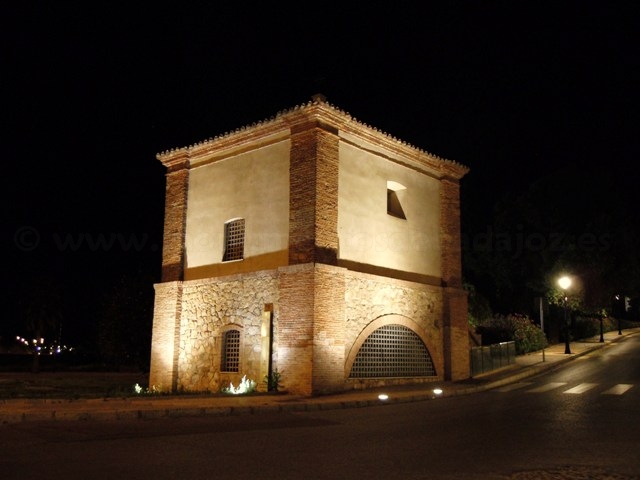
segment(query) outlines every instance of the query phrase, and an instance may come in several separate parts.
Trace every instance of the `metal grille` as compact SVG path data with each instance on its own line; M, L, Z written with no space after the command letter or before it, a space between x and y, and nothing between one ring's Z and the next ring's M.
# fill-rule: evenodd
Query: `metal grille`
M436 376L436 373L428 350L420 338L410 329L402 325L392 324L377 329L366 339L357 354L350 373L350 378L398 377Z
M239 260L243 259L244 249L245 225L245 219L237 219L225 223L225 249L223 257L223 261Z
M239 372L240 341L240 332L237 330L230 330L224 333L222 350L221 371L230 372Z

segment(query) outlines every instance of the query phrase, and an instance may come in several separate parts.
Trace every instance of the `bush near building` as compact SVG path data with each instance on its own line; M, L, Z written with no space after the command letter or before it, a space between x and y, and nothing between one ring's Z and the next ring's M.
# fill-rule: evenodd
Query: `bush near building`
M482 341L483 345L487 345L497 343L511 341L515 341L516 354L519 355L539 350L547 346L547 341L545 336L539 326L534 323L534 321L527 316L522 314L512 314L508 315L496 315L491 318L483 320L477 327L476 331L482 335Z

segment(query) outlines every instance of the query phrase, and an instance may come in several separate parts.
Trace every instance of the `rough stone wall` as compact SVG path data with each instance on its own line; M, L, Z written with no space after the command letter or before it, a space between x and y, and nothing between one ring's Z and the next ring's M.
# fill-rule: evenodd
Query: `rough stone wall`
M427 347L434 363L437 376L442 378L444 372L443 331L442 317L443 311L442 289L438 287L349 271L347 275L345 297L345 327L344 340L346 349L344 357L358 353L350 351L367 325L375 320L388 315L399 315L409 319L420 327L422 336L427 339ZM350 373L345 372L345 378Z
M265 271L252 274L245 274L198 281L184 282L181 319L179 333L177 391L218 391L232 382L237 386L243 375L262 386L260 358L262 349L261 325L263 312L267 303L277 305L278 299L277 271ZM224 329L231 325L238 328L241 334L240 370L236 373L220 372L222 333ZM274 314L274 322L277 322L277 310Z

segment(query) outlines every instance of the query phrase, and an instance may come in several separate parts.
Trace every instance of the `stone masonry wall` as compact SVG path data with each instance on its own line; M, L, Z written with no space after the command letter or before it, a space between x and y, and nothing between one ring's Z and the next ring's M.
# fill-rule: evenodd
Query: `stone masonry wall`
M247 274L204 280L184 282L179 346L178 351L178 370L177 387L178 391L207 391L216 392L232 383L237 386L243 375L256 382L261 388L264 379L260 377L261 368L260 359L262 348L261 323L265 305L278 303L277 271L263 271L252 274ZM220 372L222 331L231 324L241 331L240 371L236 373ZM274 323L277 327L277 309L274 313Z
M444 332L442 319L443 309L443 301L442 288L428 285L348 271L346 280L345 303L345 330L344 334L345 358L358 352L350 351L366 327L372 322L385 316L398 315L405 317L420 327L422 336L427 339L427 346L439 378L443 378L444 370L443 336ZM348 376L349 372L345 372L344 377ZM390 317L389 323L393 323Z

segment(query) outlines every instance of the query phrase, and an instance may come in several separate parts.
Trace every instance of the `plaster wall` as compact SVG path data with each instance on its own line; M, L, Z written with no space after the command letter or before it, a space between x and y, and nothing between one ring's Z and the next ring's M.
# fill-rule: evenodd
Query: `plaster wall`
M391 161L385 152L364 146L341 141L340 151L338 216L339 259L435 277L441 277L441 259L439 226L440 218L440 181L416 169ZM387 181L397 182L407 188L398 192L406 220L387 214Z
M185 242L186 247L185 279L205 278L211 276L237 273L242 271L274 268L287 263L289 220L289 164L290 140L283 139L269 145L252 147L240 152L235 152L224 158L194 166L190 169ZM222 262L224 250L224 223L235 218L245 218L244 262Z

